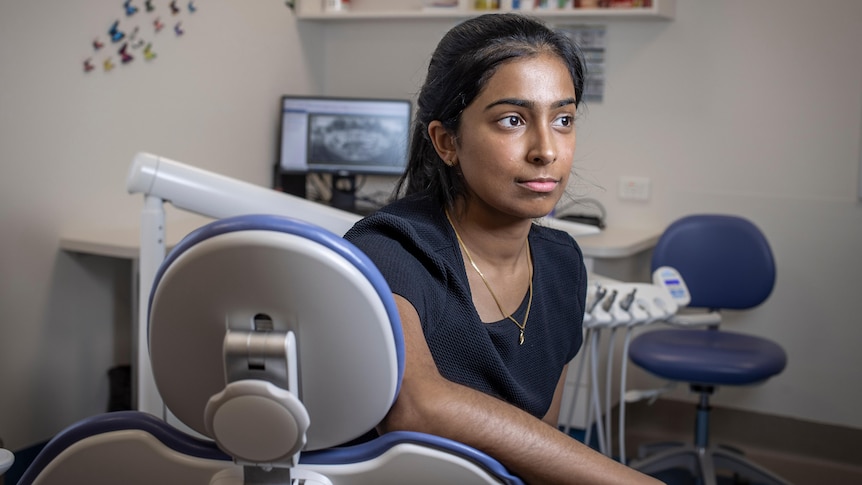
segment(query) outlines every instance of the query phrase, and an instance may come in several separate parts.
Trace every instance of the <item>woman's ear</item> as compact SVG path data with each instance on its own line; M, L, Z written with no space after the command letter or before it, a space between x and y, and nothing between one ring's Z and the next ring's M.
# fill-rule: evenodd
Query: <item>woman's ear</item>
M429 137L439 157L443 160L445 164L451 167L457 165L458 161L457 156L456 145L454 135L447 130L439 120L434 120L428 126L428 131Z

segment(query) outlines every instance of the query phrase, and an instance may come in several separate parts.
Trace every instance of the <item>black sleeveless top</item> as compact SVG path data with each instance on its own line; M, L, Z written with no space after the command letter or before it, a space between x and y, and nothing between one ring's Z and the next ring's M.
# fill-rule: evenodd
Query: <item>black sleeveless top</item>
M539 418L547 413L563 368L576 354L582 343L582 325L587 278L580 249L571 236L566 233L534 224L529 234L534 271L533 286L534 294L523 345L519 345L519 328L507 318L493 323L482 323L473 304L462 255L455 235L441 207L419 197L405 197L358 222L344 237L369 256L379 269L393 292L408 300L418 313L426 340L439 371L445 378L502 399ZM527 304L527 294L513 317L522 323Z

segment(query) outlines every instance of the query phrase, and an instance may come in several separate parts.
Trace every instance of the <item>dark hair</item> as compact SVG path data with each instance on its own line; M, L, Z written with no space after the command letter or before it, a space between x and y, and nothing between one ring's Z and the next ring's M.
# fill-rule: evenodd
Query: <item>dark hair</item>
M438 119L450 133L457 134L463 110L473 101L499 67L510 60L538 55L547 52L555 54L567 65L574 84L576 107L581 103L584 84L584 69L580 51L565 34L554 31L538 20L518 14L487 14L467 20L451 29L440 41L430 61L426 79L417 99L417 113L413 124L407 169L396 185L395 196L425 193L450 208L456 199L464 194L464 187L455 168L447 166L436 152L428 134L428 124Z

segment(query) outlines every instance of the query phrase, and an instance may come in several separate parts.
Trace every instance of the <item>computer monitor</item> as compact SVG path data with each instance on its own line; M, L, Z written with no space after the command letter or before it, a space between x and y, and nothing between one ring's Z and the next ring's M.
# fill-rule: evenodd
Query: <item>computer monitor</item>
M336 206L348 209L353 207L357 175L401 175L406 168L411 116L411 101L402 99L380 99L284 95L281 100L281 126L279 163L277 169L282 174L328 173L332 175L333 198L330 202Z

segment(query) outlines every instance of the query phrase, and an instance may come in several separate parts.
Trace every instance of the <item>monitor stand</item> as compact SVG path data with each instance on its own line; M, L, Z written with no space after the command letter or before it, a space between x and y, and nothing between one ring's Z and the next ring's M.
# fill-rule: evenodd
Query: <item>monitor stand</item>
M281 173L276 170L274 185L274 189L303 198L307 198L306 179L306 173Z
M331 183L331 196L330 205L336 208L356 213L356 175L342 172L332 174Z

